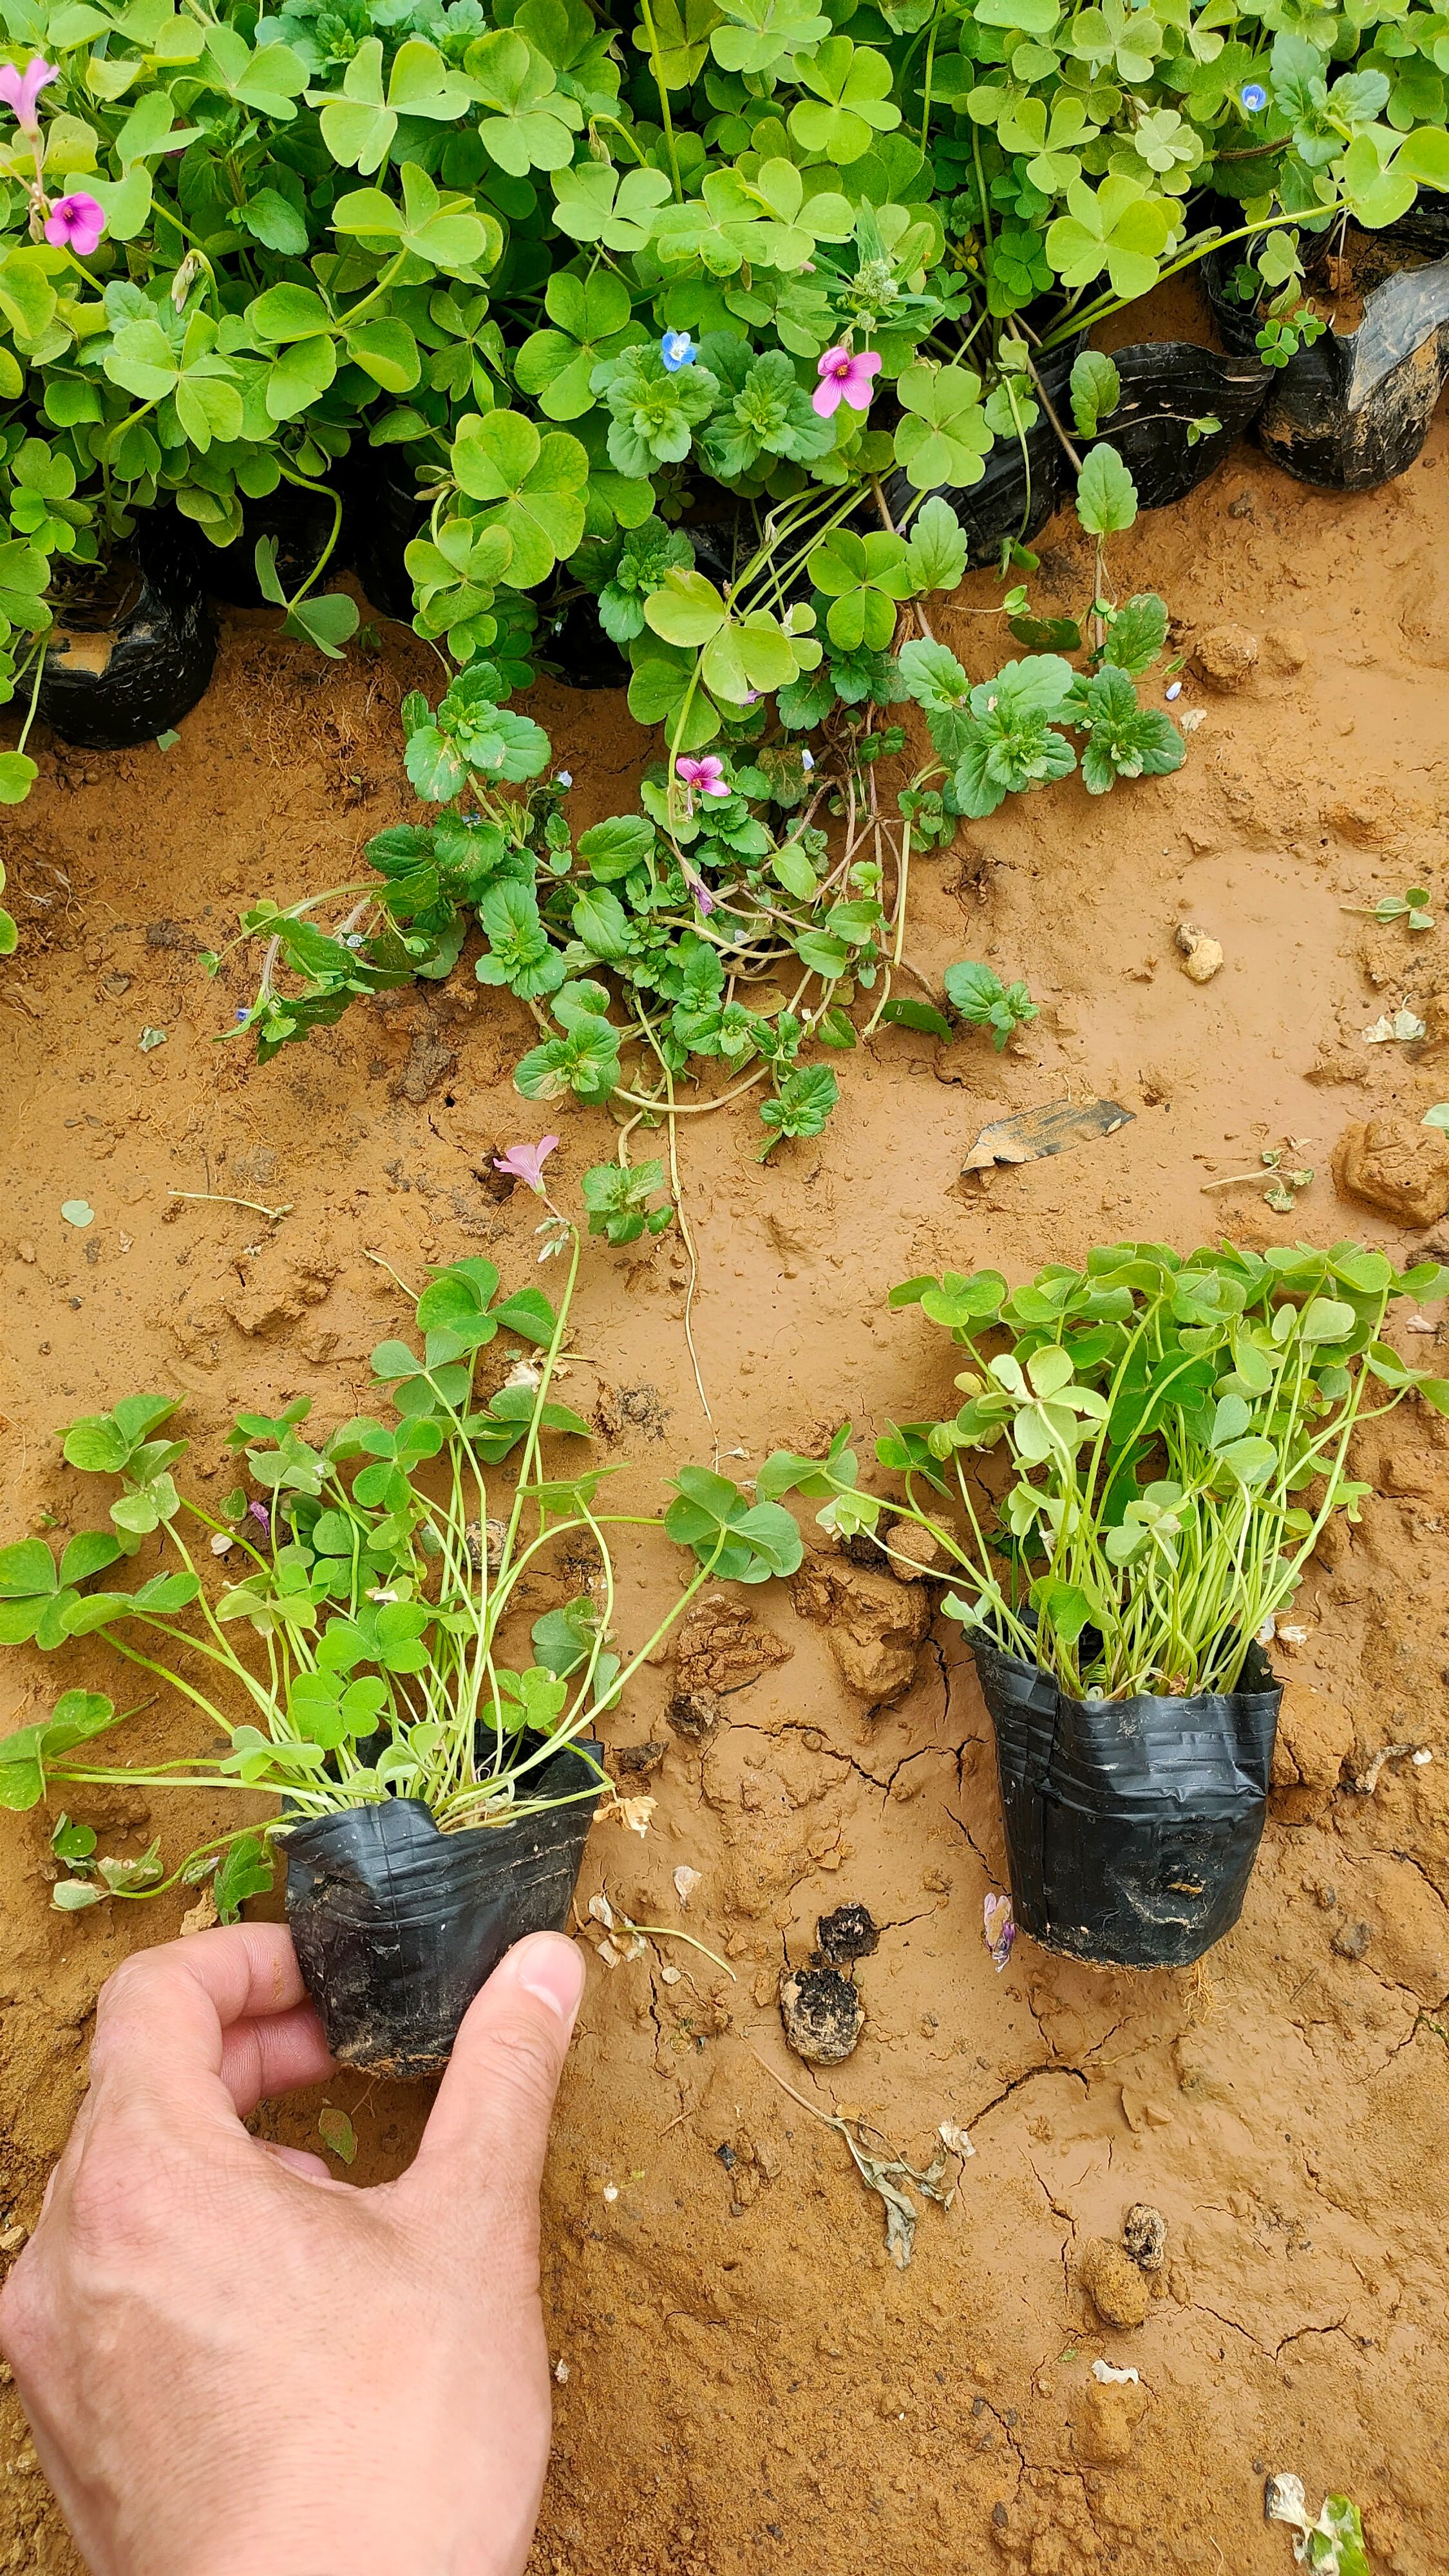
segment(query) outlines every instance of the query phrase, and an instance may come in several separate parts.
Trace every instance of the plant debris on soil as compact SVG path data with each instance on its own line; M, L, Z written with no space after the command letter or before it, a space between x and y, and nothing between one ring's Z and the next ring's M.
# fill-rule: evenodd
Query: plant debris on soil
M807 1514L802 1576L740 1596L756 1628L699 1631L689 1681L647 1665L607 1728L654 1802L644 1835L601 1817L579 1883L639 1925L679 1925L674 1870L697 1869L683 1939L592 1967L544 2185L543 2278L556 2440L530 2576L925 2576L938 2569L1283 2576L1291 2537L1263 2520L1263 2477L1289 2463L1309 2494L1353 2497L1376 2576L1437 2576L1449 2520L1442 2155L1449 2105L1449 1784L1442 1671L1449 1658L1449 1427L1411 1408L1359 1441L1362 1521L1333 1533L1272 1650L1287 1681L1271 1820L1238 1929L1193 1972L1103 1972L1017 1942L1000 1974L982 1937L984 1898L1007 1885L994 1758L966 1647L923 1583L837 1552ZM1217 1203L1224 1228L1250 1244L1364 1234L1403 1260L1437 1251L1449 1188L1402 1143L1446 1092L1449 932L1344 914L1422 886L1445 923L1449 817L1449 429L1441 416L1414 471L1355 498L1305 489L1244 448L1194 497L1115 540L1118 585L1169 597L1188 653L1181 706L1204 713L1182 772L1107 803L1073 782L1012 804L912 870L909 951L933 983L963 954L1027 976L1041 1015L1004 1051L886 1028L838 1064L842 1103L826 1134L754 1163L753 1106L679 1122L679 1180L700 1263L691 1323L725 1472L748 1479L777 1445L815 1456L837 1424L936 1419L952 1400L938 1335L886 1293L911 1275L988 1263L1014 1278L1122 1237L1196 1243L1206 1183L1281 1146L1314 1177L1285 1218L1251 1189ZM491 1154L543 1124L510 1087L532 1023L471 971L383 995L265 1069L213 1042L246 996L239 966L210 984L198 964L247 901L349 877L366 836L410 815L397 706L436 666L415 637L388 625L380 653L327 664L260 612L227 618L217 681L174 745L103 758L33 737L41 778L0 839L22 946L0 975L7 1189L0 1225L4 1540L74 1520L55 1428L139 1385L178 1398L203 1490L227 1491L231 1416L309 1396L321 1427L366 1407L368 1359L431 1264L485 1250L512 1286L535 1276L534 1198L494 1191ZM81 2095L95 1991L128 1949L176 1934L194 1892L61 1918L44 1809L0 1836L0 2252L22 2241ZM617 1251L592 1245L573 1325L568 1401L597 1423L618 1510L654 1510L670 1470L709 1449L683 1328L689 1265L673 1232ZM844 2064L801 2066L776 2008L782 1960L804 1963L842 1903L889 1930L859 1970L869 2020ZM574 830L619 809L650 746L622 704L541 682L532 701L571 776ZM315 2149L324 2108L352 2124L357 2184L398 2172L427 2112L426 2090L345 2075L257 2117L261 2134ZM78 2576L10 2384L0 2385L0 2569ZM934 2173L945 2123L975 2149L902 2270L826 2122L838 2118L913 2203ZM208 1800L105 1790L80 1817L122 1855L197 1842L221 1820ZM1122 1122L1067 1155L960 1171L975 1138L1044 1104L1101 1102ZM999 584L980 574L931 615L975 679L997 668ZM662 1541L614 1607L622 1647L646 1639L678 1573ZM0 1670L0 1726L29 1723L51 1705L54 1668L17 1649ZM1072 517L1042 536L1046 608L1078 599L1092 564ZM1260 648L1231 692L1196 678L1191 641L1231 623ZM557 1192L616 1147L606 1115L565 1110ZM187 1717L159 1700L133 1723L136 1758L188 1750ZM1206 986L1180 972L1179 924L1209 923L1228 963ZM545 1555L531 1582L530 1619L587 1588ZM1156 2269L1122 2238L1134 2202L1166 2229ZM1366 1046L1364 1028L1403 1011L1426 1036ZM1436 1756L1388 1761L1358 1790L1385 1742Z

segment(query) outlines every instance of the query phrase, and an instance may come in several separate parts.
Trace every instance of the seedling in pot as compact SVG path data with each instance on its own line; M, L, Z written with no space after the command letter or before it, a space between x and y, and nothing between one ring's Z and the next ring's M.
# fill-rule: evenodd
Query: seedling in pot
M1234 1691L1254 1637L1292 1597L1328 1520L1343 1510L1353 1519L1371 1488L1351 1476L1349 1450L1357 1425L1383 1418L1410 1395L1449 1416L1449 1382L1408 1365L1382 1336L1390 1305L1405 1296L1423 1303L1449 1294L1449 1270L1429 1260L1399 1275L1384 1253L1345 1242L1328 1249L1206 1247L1185 1259L1161 1245L1119 1244L1093 1251L1083 1270L1055 1264L1014 1292L996 1271L913 1278L891 1293L893 1307L916 1306L969 1355L955 1382L963 1400L954 1418L894 1425L876 1441L877 1461L904 1482L903 1505L862 1490L843 1435L824 1462L781 1455L760 1472L759 1491L823 1497L819 1520L838 1535L877 1529L886 1510L929 1531L956 1571L942 1607L968 1629L1051 1674L1072 1698ZM981 1451L1005 1452L1009 1481L985 1496L968 1463Z
M789 1512L704 1469L683 1467L663 1516L611 1513L600 1498L607 1469L577 1463L590 1426L554 1393L579 1268L580 1231L544 1191L545 1143L510 1150L545 1207L544 1224L568 1266L557 1305L532 1284L505 1295L494 1264L474 1255L435 1270L414 1304L418 1339L386 1338L371 1356L379 1411L310 1439L306 1396L272 1416L242 1412L229 1441L248 1474L218 1510L183 1493L176 1477L188 1445L167 1435L174 1401L141 1395L69 1426L62 1449L69 1466L119 1485L106 1525L81 1532L59 1554L35 1536L0 1551L0 1644L31 1642L47 1653L104 1630L112 1652L173 1691L213 1734L212 1748L123 1767L97 1760L94 1742L133 1715L96 1690L68 1689L47 1718L0 1739L0 1804L22 1812L66 1791L55 1848L74 1873L66 1908L211 1881L222 1920L271 1880L271 1855L298 1824L416 1800L447 1837L497 1828L555 1806L540 1777L561 1748L587 1742L697 1592L710 1580L763 1581L799 1565L800 1535ZM71 1819L70 1792L105 1783L203 1789L242 1799L247 1813L163 1874L155 1848L140 1861L95 1861L92 1829ZM617 1531L660 1528L690 1560L689 1579L635 1652L614 1646ZM595 1596L533 1620L530 1657L514 1640L529 1581L569 1541L590 1543L602 1566ZM152 1538L160 1568L128 1587L113 1577ZM536 1356L503 1374L483 1355L521 1345ZM584 1785L569 1795L593 1798L604 1776L591 1754ZM257 1797L281 1798L282 1813L259 1823Z

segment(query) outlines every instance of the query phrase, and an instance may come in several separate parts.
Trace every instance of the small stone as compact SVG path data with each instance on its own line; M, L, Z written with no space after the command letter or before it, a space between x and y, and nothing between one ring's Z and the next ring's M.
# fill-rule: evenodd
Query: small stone
M779 2007L786 2040L795 2053L808 2063L839 2064L853 2052L865 2024L865 2010L851 1981L832 1966L785 1971L779 1986Z
M11 2255L19 2253L28 2240L30 2230L22 2224L17 2223L0 2233L0 2253Z
M691 1741L701 1742L711 1736L722 1720L724 1713L720 1696L711 1690L698 1689L676 1693L666 1709L666 1721L674 1732Z
M1139 2202L1128 2207L1123 2220L1123 2247L1130 2259L1144 2272L1156 2272L1163 2265L1167 2238L1167 2221L1161 2212L1152 2205Z
M1206 983L1220 971L1224 962L1224 952L1221 944L1191 922L1180 925L1175 935L1175 943L1184 961L1184 972L1195 982Z
M1088 2241L1078 2268L1078 2278L1104 2322L1126 2328L1140 2325L1147 2315L1152 2293L1144 2275L1118 2244L1099 2238Z
M1360 1960L1365 1956L1372 1938L1371 1928L1366 1922L1355 1922L1344 1926L1334 1937L1331 1946L1336 1954L1349 1960Z
M34 1265L37 1257L34 1244L27 1240L17 1243L17 1258L26 1265Z
M1351 1121L1344 1129L1332 1153L1333 1180L1339 1195L1360 1201L1409 1226L1424 1227L1436 1224L1449 1210L1449 1145L1436 1130L1425 1128L1410 1117L1384 1112L1365 1121Z
M866 1907L859 1902L847 1902L819 1919L817 1925L817 1960L841 1968L873 1954L879 1946L879 1931Z
M1246 685L1259 658L1258 638L1240 625L1225 623L1202 631L1196 640L1191 657L1193 670L1213 688L1224 693L1234 693Z

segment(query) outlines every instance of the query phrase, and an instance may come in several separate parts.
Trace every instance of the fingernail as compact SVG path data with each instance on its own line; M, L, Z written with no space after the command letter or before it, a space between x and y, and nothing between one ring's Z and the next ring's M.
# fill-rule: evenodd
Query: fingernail
M521 1943L508 1962L519 1985L548 2006L566 2027L571 2028L582 2000L586 1971L583 1957L573 1942L559 1935L540 1934Z

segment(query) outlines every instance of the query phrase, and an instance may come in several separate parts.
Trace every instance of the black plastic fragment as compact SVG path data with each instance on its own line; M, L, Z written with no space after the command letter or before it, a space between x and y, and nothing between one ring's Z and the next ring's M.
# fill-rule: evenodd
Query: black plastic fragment
M1041 1669L978 1637L972 1650L995 1735L1015 1920L1041 1945L1086 1961L1141 1968L1190 1966L1237 1923L1261 1838L1282 1689L1259 1648L1250 1646L1241 1689L1234 1693L1074 1701Z
M1326 331L1313 345L1301 347L1280 372L1256 423L1256 437L1270 456L1297 480L1348 492L1374 488L1409 470L1420 454L1449 371L1449 257L1423 258L1435 230L1426 219L1411 219L1375 238L1421 264L1404 267L1362 293L1363 319L1353 332ZM1229 254L1218 253L1203 261L1203 279L1222 337L1231 349L1246 351L1254 347L1259 318L1228 294Z
M140 515L125 563L118 567L121 587L92 606L82 602L61 610L47 643L36 712L66 743L107 752L130 748L178 725L200 700L213 674L217 630L206 597L195 533L171 508Z
M600 1745L565 1745L528 1783L534 1794L572 1801L506 1824L441 1834L423 1801L393 1798L297 1826L286 1837L288 1917L305 1983L321 2015L329 2047L339 2063L403 2079L441 2073L467 2008L507 1949L527 1934L564 1927L600 1788Z

